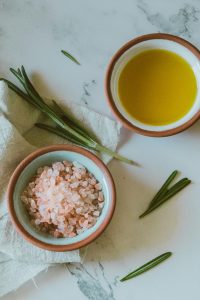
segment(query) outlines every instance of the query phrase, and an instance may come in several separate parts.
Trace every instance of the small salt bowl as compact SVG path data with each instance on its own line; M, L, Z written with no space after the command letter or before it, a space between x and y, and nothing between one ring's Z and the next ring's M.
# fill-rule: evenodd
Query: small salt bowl
M74 250L82 247L90 243L98 237L105 229L111 220L114 213L116 198L115 186L111 175L109 171L102 161L96 156L83 148L72 145L52 145L35 151L25 158L16 168L10 180L8 188L8 208L11 220L17 231L29 242L43 249L51 251L61 251L59 252ZM76 236L71 238L55 238L51 235L37 230L30 222L30 218L21 199L21 195L26 186L30 181L32 177L36 174L37 169L46 165L50 165L55 162L64 160L71 161L77 161L93 174L97 180L101 183L105 203L101 213L95 225Z

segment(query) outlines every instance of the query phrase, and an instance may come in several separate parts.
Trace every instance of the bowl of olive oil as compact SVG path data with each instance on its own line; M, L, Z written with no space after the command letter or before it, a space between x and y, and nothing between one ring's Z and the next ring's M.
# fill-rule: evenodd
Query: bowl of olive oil
M200 116L200 90L199 86L200 80L200 51L187 41L179 37L167 34L157 33L138 37L124 45L114 56L111 61L107 71L105 84L108 102L115 115L126 127L143 135L161 137L175 134L184 130L193 124Z

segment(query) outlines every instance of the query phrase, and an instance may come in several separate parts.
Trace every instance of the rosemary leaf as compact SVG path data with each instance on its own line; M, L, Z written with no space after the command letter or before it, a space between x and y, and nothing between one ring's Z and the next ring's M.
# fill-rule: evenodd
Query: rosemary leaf
M69 134L66 134L66 132L59 128L59 129L55 127L50 126L42 123L36 123L35 126L41 129L43 129L50 132L55 134L65 139L66 139L71 142L80 146L82 146L89 149L94 149L92 148L86 144L85 144L81 141L75 138Z
M171 187L171 188L166 191L164 195L163 195L159 198L158 198L156 202L149 207L143 214L138 217L141 218L142 218L147 215L153 211L161 205L171 198L180 191L184 188L191 183L191 179L190 181L188 178L184 178L178 182Z
M92 140L91 135L92 134L88 135L90 134L80 125L78 120L75 120L75 118L71 116L60 107L55 100L52 100L53 105L56 111L61 115L62 119L66 122L74 129L87 138L91 140ZM97 141L93 138L93 140Z
M133 278L140 275L145 272L153 268L168 258L172 255L172 252L167 252L157 257L143 265L127 275L120 280L122 282Z
M62 53L67 57L78 65L80 65L80 62L73 56L68 52L64 50L61 50Z
M155 204L158 199L159 201L159 198L163 196L166 192L168 187L169 187L170 183L171 183L178 173L178 171L176 170L172 172L172 173L167 179L158 192L154 197L150 203L148 208L149 208Z
M21 83L23 86L24 84L23 80L21 76L21 71L19 74L19 71L14 70L16 69L10 68L10 70L13 74L13 75L17 77L17 78Z
M28 87L31 89L35 96L39 98L40 102L45 104L44 100L42 98L36 90L29 79L26 73L24 66L22 65L21 69L22 71L21 73L23 78L24 78L25 81Z

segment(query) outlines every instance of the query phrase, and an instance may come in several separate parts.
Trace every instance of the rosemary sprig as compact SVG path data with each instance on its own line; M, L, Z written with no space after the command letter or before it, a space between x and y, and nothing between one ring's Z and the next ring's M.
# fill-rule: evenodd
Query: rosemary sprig
M65 122L66 122L73 128L81 134L87 138L91 140L91 133L90 133L83 128L83 126L81 126L80 121L71 116L69 112L65 111L59 106L55 100L52 100L52 101L54 108L62 118Z
M76 145L87 147L85 148L90 148L91 150L94 148L91 148L83 142L82 143L77 141L77 140L73 138L73 136L68 133L68 134L63 130L57 127L55 127L41 123L36 123L35 126L41 129L43 129L50 132L55 134L63 138L68 140L73 143L78 144Z
M178 173L178 171L176 170L172 172L172 173L167 179L158 192L154 197L150 203L149 206L149 208L156 203L157 200L164 195L168 187L173 180L176 176Z
M68 52L64 50L61 50L62 53L67 57L78 65L80 65L80 62L73 56Z
M143 214L138 217L141 218L142 218L147 215L153 211L161 205L171 198L180 191L184 188L191 183L191 180L187 179L189 178L184 178L179 181L171 187L169 189L169 186L170 184L178 173L177 171L174 171L169 177L158 192L152 200L149 205L147 209Z
M172 252L167 252L157 257L143 265L127 275L120 280L122 282L133 278L140 275L145 272L153 268L168 258L172 255Z
M59 107L54 100L54 106L52 107L47 104L36 90L29 79L23 66L20 69L15 70L11 68L10 71L12 72L22 85L25 91L25 92L11 82L3 78L0 79L6 82L9 88L16 92L18 95L31 104L43 113L50 119L55 123L56 127L48 126L44 124L43 125L39 124L37 126L43 129L50 131L63 137L80 146L99 152L103 152L108 154L112 157L122 161L129 164L135 164L132 160L128 159L113 151L107 148L102 145L94 138L77 122L67 114Z
M148 209L139 217L141 218L145 216L153 211L161 205L172 197L177 193L187 186L187 185L191 183L191 181L185 178L184 182L180 183L182 184L177 183L177 186L172 187L163 197L152 206L150 206L152 207Z

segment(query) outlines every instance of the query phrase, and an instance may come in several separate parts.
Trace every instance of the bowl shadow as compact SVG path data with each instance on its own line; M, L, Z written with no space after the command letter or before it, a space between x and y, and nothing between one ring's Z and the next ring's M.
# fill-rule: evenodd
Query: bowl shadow
M147 207L152 197L156 191L146 184L138 180L136 176L121 164L113 161L110 167L111 172L113 175L117 191L117 203L115 212L111 223L103 234L94 242L89 246L85 261L97 260L102 261L112 261L122 259L130 255L139 255L153 249L166 248L169 241L173 235L178 221L178 211L175 209L170 207L170 203L168 203L142 219L139 219L139 215L143 213Z

